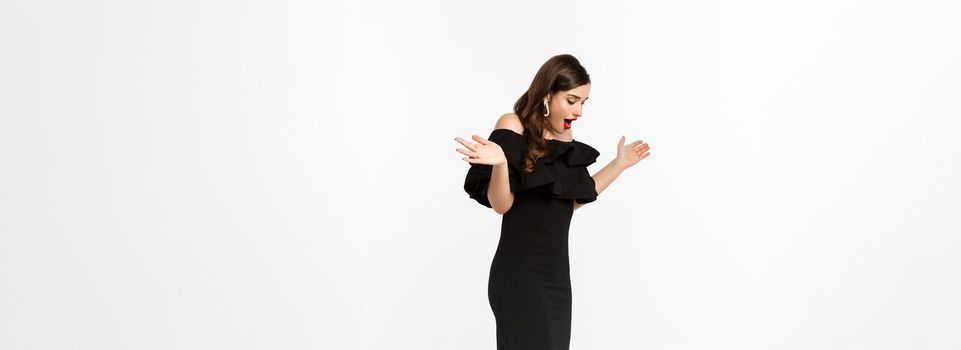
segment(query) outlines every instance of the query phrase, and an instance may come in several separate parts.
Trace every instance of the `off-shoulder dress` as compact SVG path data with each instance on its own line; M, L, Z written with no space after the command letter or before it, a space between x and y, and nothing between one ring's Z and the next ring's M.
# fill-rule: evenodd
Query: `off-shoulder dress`
M570 342L572 299L568 247L568 238L574 203L588 203L596 200L597 194L594 181L586 167L595 162L600 152L587 144L577 141L548 140L549 152L536 161L535 171L522 177L523 157L528 145L526 137L510 129L494 129L488 139L503 148L507 160L510 188L514 195L512 207L502 216L499 241L491 264L488 283L488 299L495 319L498 350L568 350ZM493 165L471 164L466 177L464 187L470 198L487 207L492 207L487 196Z

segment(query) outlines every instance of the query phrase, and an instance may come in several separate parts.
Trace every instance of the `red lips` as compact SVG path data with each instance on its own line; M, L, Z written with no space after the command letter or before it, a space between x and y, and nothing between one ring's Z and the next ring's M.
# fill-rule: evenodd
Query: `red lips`
M577 120L575 119L564 119L564 125L565 129L567 129L571 128L571 125L574 120Z

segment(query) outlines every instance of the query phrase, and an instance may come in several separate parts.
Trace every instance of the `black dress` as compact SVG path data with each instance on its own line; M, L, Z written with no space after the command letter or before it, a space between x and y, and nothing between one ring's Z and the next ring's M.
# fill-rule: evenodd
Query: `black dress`
M574 203L589 203L597 199L595 183L586 167L595 162L599 152L589 145L576 141L548 140L549 152L537 160L535 171L522 178L523 156L527 148L527 141L525 137L509 129L494 129L488 139L503 148L508 164L510 189L514 194L514 201L510 209L503 215L499 241L490 269L488 285L488 299L495 318L498 350L568 350L570 342L572 299L568 247L568 236ZM490 208L487 192L492 172L492 165L471 164L465 180L464 190L479 203Z

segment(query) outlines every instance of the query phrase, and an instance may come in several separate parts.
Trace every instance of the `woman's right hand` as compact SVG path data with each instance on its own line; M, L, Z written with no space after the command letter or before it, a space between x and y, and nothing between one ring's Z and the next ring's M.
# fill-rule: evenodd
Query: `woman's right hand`
M476 135L472 135L472 139L478 143L471 143L459 137L454 138L468 149L456 148L457 151L467 156L461 159L473 164L484 164L495 165L506 164L506 158L502 149L499 145L480 136Z

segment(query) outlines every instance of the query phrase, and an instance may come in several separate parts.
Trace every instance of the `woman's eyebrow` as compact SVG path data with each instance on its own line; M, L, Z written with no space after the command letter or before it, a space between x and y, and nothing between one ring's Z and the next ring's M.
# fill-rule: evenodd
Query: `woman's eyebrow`
M573 94L570 93L567 95L577 97L578 99L582 98L580 96ZM586 97L585 100L587 99Z

